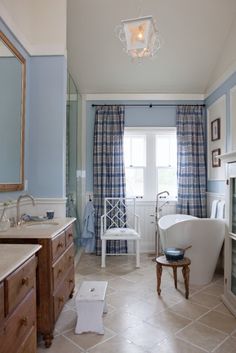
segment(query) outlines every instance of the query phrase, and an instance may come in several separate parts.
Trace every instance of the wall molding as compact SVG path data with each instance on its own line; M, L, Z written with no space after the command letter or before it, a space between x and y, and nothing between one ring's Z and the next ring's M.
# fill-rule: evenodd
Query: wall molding
M29 55L30 53L30 51L29 50L31 46L29 42L20 30L15 24L11 16L10 17L8 12L2 4L0 4L0 14L1 12L0 20L2 20L12 33L14 36L20 43Z
M204 96L204 99L206 99L215 91L226 81L227 81L234 72L236 72L236 60L218 79L212 84L207 89Z
M225 199L225 194L219 193L210 192L206 192L207 197L211 198L224 199Z
M171 100L178 101L184 101L189 100L193 101L197 100L198 101L202 101L205 99L204 94L152 94L154 93L146 94L124 94L120 93L122 94L84 94L83 96L86 101L91 101L102 100L100 101L109 100L123 100L144 101L173 101Z
M30 43L11 17L6 9L3 4L0 4L0 18L12 33L13 35L26 51L30 56L63 56L67 57L67 50L64 46L59 44L53 45L34 45Z

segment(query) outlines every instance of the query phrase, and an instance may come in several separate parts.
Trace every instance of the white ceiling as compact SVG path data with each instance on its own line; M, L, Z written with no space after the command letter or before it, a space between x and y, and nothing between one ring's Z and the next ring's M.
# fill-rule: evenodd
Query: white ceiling
M140 0L68 0L68 28L67 35L68 63L70 71L79 88L80 93L204 93L216 66L224 44L230 32L230 27L235 19L236 9L236 0L142 0L142 15L151 15L156 19L159 30L164 40L164 44L155 59L147 60L141 64L134 64L122 48L121 44L115 35L114 28L123 19L134 18L138 16Z

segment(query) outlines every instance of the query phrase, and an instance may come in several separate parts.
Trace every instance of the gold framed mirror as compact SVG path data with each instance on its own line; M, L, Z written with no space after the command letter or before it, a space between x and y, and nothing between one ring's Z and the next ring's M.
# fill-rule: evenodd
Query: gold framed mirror
M0 31L0 117L0 191L15 191L24 189L24 139L25 117L26 62L25 59L20 53L2 31Z

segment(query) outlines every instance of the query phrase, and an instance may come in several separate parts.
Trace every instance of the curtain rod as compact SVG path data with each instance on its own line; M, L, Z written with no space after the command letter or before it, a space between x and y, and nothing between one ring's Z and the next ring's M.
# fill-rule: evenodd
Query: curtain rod
M108 106L110 105L115 106L119 106L121 105L127 107L149 107L149 108L161 106L164 107L175 107L183 105L187 106L187 105L204 106L206 105L204 104L195 104L191 103L187 104L163 104L159 103L161 104L92 104L92 107L104 106Z

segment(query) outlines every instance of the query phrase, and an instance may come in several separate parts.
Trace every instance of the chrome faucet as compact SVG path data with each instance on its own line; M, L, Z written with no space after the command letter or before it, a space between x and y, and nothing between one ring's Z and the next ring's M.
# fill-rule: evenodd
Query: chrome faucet
M163 192L159 192L156 197L156 205L155 212L156 210L156 215L158 215L158 214L161 210L163 206L167 203L169 202L167 200L159 209L159 202L158 204L159 198L159 196L163 194L167 194L167 196L169 196L169 192L167 191L161 191Z
M20 201L24 198L29 198L32 202L33 206L35 206L35 201L33 197L29 194L22 194L24 195L20 195L17 200L17 204L16 206L17 210L16 221L16 225L19 225L21 220L20 217L21 219L20 212Z
M163 194L167 194L167 196L169 196L169 192L165 190L166 191L159 192L156 196L155 214L155 246L156 256L160 256L159 255L161 252L160 236L158 226L158 222L160 214L164 205L165 205L170 201L165 201L163 205L159 207L159 196Z
M159 196L165 193L169 196L169 192L167 191L161 191L163 192L159 192L156 197L157 201L159 197Z

